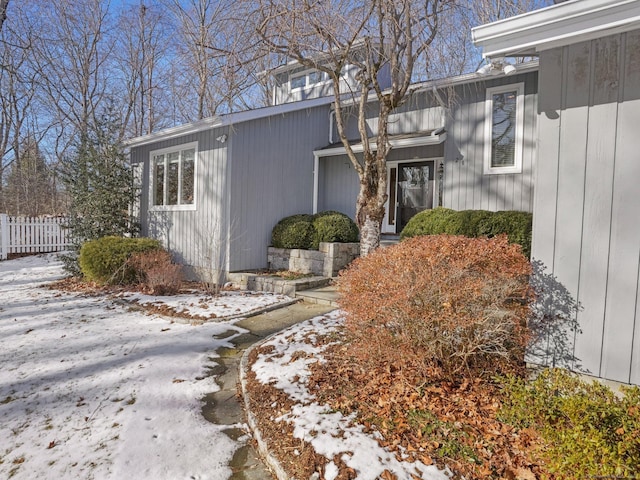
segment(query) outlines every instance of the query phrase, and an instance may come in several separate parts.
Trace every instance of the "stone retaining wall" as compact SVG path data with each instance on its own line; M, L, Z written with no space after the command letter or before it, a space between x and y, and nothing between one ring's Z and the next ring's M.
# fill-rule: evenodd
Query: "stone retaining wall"
M268 267L272 270L287 270L301 273L319 275L327 277L336 277L339 271L346 267L350 263L359 256L359 243L333 243L321 242L318 250L284 249L268 247Z
M299 291L326 286L330 283L330 279L320 276L306 277L295 280L286 280L279 277L248 272L235 272L229 274L229 281L237 288L244 290L270 292L293 296Z

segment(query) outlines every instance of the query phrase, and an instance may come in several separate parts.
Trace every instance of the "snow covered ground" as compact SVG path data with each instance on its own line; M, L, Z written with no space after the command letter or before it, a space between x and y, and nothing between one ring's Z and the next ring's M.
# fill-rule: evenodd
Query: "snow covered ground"
M201 415L201 397L218 389L213 376L207 376L207 366L212 366L218 347L232 347L230 342L245 331L230 321L192 325L125 309L102 297L91 297L41 288L42 284L63 277L61 266L54 256L36 256L0 263L0 478L25 479L225 479L231 475L229 464L234 452L247 440L233 441L222 432L223 427L208 423ZM197 313L207 317L227 315L230 304L234 314L251 311L273 300L261 295L235 295L232 302L202 302L200 298L180 298L185 304L197 306Z
M343 321L343 313L337 310L323 316L317 317L296 325L273 336L260 346L269 347L259 353L251 367L258 381L266 385L271 385L287 394L295 404L289 412L275 420L293 424L293 436L311 444L317 453L326 457L324 480L335 480L340 472L333 459L337 457L356 471L358 480L374 480L387 477L382 474L387 470L399 480L448 480L452 472L447 469L443 471L432 465L427 466L421 462L398 461L394 454L379 445L374 436L365 432L363 426L355 423L353 417L344 415L327 405L320 404L306 386L310 373L308 366L312 363L323 362L323 351L327 346L315 341L319 334L326 335L336 330Z

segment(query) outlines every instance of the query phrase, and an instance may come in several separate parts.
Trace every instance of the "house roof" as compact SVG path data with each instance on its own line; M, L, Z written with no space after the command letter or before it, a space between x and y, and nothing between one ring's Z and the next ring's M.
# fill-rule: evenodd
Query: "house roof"
M132 148L173 138L196 133L209 129L228 126L244 122L326 105L331 105L335 99L331 94L330 96L282 104L211 117L158 131L153 133L129 139L124 142L125 146ZM488 80L486 76L474 72L437 80L433 80L417 83L411 86L411 92L429 90ZM531 62L516 64L517 73L521 73L538 70L538 62L536 60ZM370 101L375 100L375 95L371 96ZM343 105L349 105L348 100Z
M132 147L137 147L143 145L203 131L212 128L223 127L248 121L287 113L330 104L333 102L333 96L328 96L307 100L254 109L222 115L209 117L198 121L166 129L146 135L133 138L124 142L125 146Z
M628 31L640 28L640 0L571 0L538 10L488 24L471 29L474 44L482 48L484 57L515 56L530 56L542 51L604 36Z
M389 135L389 142L392 148L402 148L440 144L446 140L446 132L443 126L434 130L422 131L405 134ZM336 142L313 152L316 157L322 157L346 154L346 149L341 142ZM362 140L354 140L349 143L351 143L352 149L355 153L359 153L363 151ZM375 138L370 138L371 149L376 150L377 143Z

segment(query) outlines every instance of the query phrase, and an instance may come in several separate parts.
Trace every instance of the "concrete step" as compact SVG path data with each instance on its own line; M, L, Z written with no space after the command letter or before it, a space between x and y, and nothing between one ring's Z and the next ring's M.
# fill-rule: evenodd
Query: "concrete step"
M336 285L327 285L327 286L299 291L295 293L296 298L302 298L304 302L322 305L327 305L339 308L338 300L339 296Z

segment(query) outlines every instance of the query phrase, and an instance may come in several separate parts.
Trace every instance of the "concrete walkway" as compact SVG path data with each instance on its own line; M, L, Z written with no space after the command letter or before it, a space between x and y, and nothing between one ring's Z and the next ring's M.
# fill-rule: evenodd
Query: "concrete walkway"
M315 296L324 303L301 302L282 308L241 320L237 325L250 331L232 340L235 348L218 350L220 358L216 359L217 365L210 374L218 375L217 380L221 391L207 395L202 412L206 419L219 425L230 425L224 432L230 437L236 440L247 435L238 425L245 423L243 405L237 394L240 361L244 351L252 345L273 334L299 322L327 313L336 307L332 304L337 296L335 291L322 291ZM260 459L251 441L247 440L241 448L237 450L231 463L233 473L229 480L264 480L272 477ZM306 298L313 299L314 295L311 291Z

